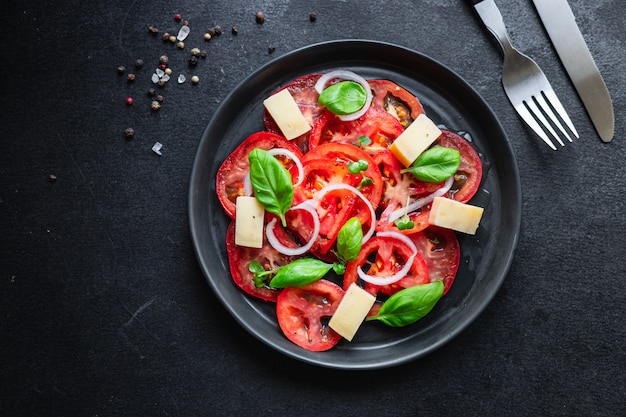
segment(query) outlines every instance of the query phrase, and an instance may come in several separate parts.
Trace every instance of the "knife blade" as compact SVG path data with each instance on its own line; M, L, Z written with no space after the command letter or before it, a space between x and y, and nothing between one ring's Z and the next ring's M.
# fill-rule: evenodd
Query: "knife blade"
M599 71L576 22L575 17L569 5L567 0L533 0L535 7L552 42L560 59L576 89L602 141L609 142L614 138L614 114L612 101L605 83Z

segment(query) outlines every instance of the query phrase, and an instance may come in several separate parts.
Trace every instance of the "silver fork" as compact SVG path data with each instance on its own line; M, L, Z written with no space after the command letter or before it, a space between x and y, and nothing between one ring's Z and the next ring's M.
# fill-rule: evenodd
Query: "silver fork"
M493 0L483 0L481 1L471 1L484 24L496 39L502 48L504 59L502 74L502 83L505 91L511 103L520 116L544 142L554 150L557 149L546 133L544 127L560 145L565 145L546 118L546 114L567 140L572 143L572 139L552 110L554 109L577 139L579 136L567 113L563 107L542 70L533 60L519 51L512 45L500 11Z

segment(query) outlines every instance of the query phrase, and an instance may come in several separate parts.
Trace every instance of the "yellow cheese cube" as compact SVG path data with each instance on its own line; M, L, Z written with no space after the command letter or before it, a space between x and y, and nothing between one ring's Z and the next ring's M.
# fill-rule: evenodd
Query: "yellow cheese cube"
M328 325L337 333L350 342L376 300L376 297L367 292L357 285L353 283L345 293L334 314L331 318Z
M389 148L399 161L406 167L410 166L420 154L430 146L441 134L441 130L424 114L420 114L395 140Z
M445 197L436 197L432 204L428 222L433 225L442 227L469 234L475 234L481 220L484 209L480 207L462 203Z
M285 137L290 140L295 138L309 131L311 127L301 112L297 104L286 88L264 100L264 106L270 114L278 126Z
M235 245L257 248L261 248L263 245L264 219L264 208L255 197L249 196L239 196L236 201Z

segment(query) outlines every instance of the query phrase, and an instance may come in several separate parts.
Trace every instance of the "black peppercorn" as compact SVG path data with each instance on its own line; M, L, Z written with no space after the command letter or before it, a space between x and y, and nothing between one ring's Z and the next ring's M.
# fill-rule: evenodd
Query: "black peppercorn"
M143 67L144 63L143 59L136 59L135 62L135 67L138 69L142 67Z
M117 71L119 74L123 74L125 71L125 67L123 66L118 66Z
M274 52L275 52L276 48L273 46L269 46L268 49L268 53L271 54Z
M130 127L129 127L125 129L125 136L127 139L131 139L134 135L134 129Z
M135 74L131 73L130 72L127 76L127 80L130 82L134 81L135 79Z
M263 24L265 20L265 16L263 12L262 11L258 11L256 14L255 18L257 23L262 24Z
M311 22L315 22L317 19L317 13L315 12L311 12L309 16L309 18Z
M233 26L231 30L231 31L233 35L237 35L238 33L238 28L235 26Z
M148 30L149 30L150 33L154 35L158 34L158 28L157 28L154 26L149 26Z
M220 35L222 32L222 30L221 26L218 25L213 28L213 29L216 35Z
M189 57L188 62L189 66L194 67L196 66L198 62L198 58L197 57L192 55L192 56Z
M156 90L153 88L149 88L147 92L148 96L152 97L156 95Z

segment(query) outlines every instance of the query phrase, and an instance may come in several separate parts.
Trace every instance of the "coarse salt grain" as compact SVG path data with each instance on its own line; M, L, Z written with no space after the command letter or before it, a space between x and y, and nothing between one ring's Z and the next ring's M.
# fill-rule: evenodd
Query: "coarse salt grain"
M152 151L159 155L162 155L161 148L162 150L162 144L159 142L157 142L153 145L152 150Z

